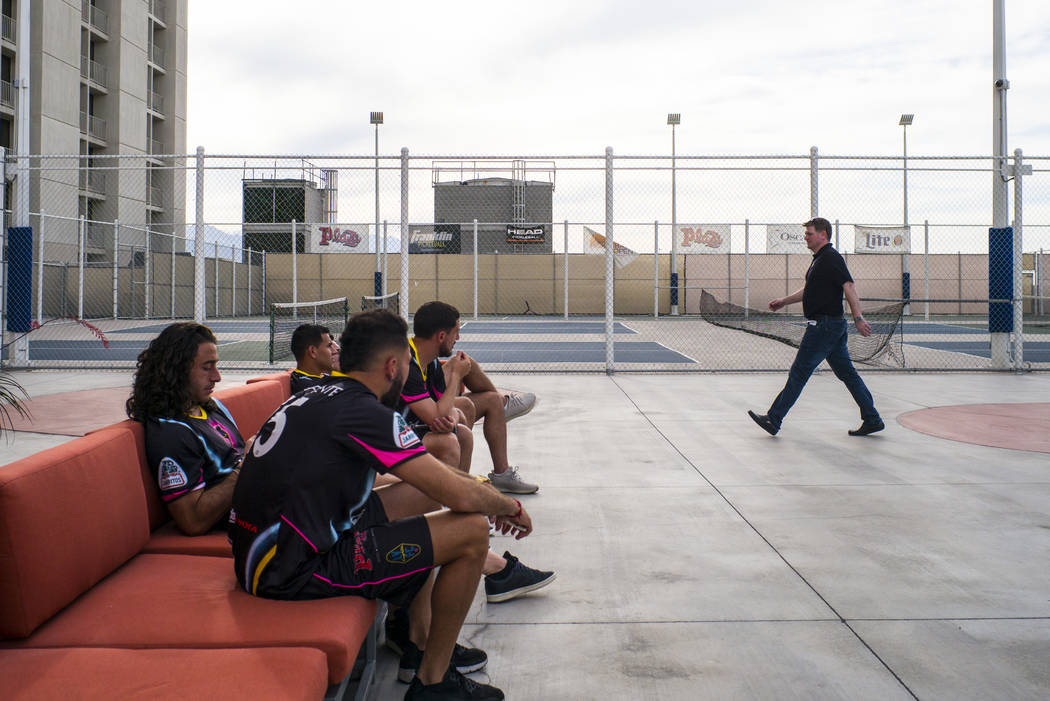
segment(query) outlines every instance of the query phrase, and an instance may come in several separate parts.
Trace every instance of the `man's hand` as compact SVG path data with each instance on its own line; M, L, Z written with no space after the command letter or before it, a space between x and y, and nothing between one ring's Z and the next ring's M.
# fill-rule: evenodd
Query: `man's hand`
M783 298L776 298L769 302L768 306L771 311L776 311L785 306L785 302Z
M439 433L449 433L456 429L457 421L455 415L449 415L445 416L437 416L428 426L432 432Z
M857 316L854 320L857 329L861 336L866 337L870 336L872 332L871 325L861 316Z
M521 507L521 513L515 518L508 516L498 516L489 518L490 522L494 524L497 531L505 535L512 532L516 540L520 540L530 534L532 530L532 526L531 519L523 507Z
M471 365L471 360L464 352L458 351L446 362L446 366L450 368L451 374L461 379L470 373Z

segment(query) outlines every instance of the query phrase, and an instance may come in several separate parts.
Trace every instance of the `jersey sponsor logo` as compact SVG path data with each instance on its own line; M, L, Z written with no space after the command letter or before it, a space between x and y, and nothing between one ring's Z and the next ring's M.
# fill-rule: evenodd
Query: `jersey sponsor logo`
M158 473L158 480L160 488L163 491L185 487L188 483L188 477L179 464L174 460L168 457L164 457L160 463Z
M234 445L234 440L227 427L215 419L209 419L209 424L212 429L228 446L233 447Z
M368 535L364 532L357 532L354 534L353 563L354 573L357 574L362 571L373 571L373 564L365 552L365 542Z
M386 554L385 558L388 563L404 565L419 556L422 550L420 546L416 544L401 543Z
M403 415L395 412L394 417L393 435L395 444L399 447L403 449L410 447L418 443L419 439L413 430L408 426Z

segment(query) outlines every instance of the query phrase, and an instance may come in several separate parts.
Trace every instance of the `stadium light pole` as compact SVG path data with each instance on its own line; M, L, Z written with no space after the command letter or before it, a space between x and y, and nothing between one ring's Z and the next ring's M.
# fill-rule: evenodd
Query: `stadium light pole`
M374 236L376 256L376 270L374 278L374 296L379 297L382 293L382 278L381 257L379 243L380 202L379 189L379 147L378 126L384 123L383 112L370 112L370 123L375 125L375 221Z
M670 311L671 315L679 315L678 294L679 290L678 283L677 260L678 247L677 242L676 184L676 159L675 136L675 127L680 124L680 113L667 113L667 124L672 127L672 146L671 163L672 185L672 222L672 238L670 272Z
M912 125L915 114L902 114L899 123L903 130L903 225L908 226L908 201L907 178L907 139L906 134L907 126Z

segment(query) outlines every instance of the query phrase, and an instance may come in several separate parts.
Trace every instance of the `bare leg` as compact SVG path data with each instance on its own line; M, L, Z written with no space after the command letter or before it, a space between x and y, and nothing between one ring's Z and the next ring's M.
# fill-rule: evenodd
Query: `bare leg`
M455 469L459 467L461 456L459 438L454 433L440 433L428 432L422 439L424 447L438 459L447 465Z
M467 395L476 408L478 417L485 417L483 432L487 442L492 460L494 472L498 474L505 472L509 466L507 455L507 432L503 397L496 391L474 392Z
M455 431L459 444L460 459L458 465L459 470L469 474L471 465L473 448L473 434L471 430L467 425L458 424Z
M483 568L483 574L487 576L501 571L506 567L507 562L503 557L498 555L490 549L488 550Z

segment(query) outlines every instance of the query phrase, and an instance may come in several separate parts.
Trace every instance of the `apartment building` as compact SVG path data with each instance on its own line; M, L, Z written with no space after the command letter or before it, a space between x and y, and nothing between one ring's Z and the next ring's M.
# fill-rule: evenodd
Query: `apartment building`
M0 144L12 152L70 157L31 159L29 177L30 224L39 231L43 211L46 241L77 241L78 218L105 223L86 226L86 251L88 261L113 260L114 221L120 221L121 258L132 250L171 251L173 233L180 237L185 234L185 159L170 158L172 154L186 154L187 0L31 0L28 32L19 26L19 4L30 0L2 0L0 87ZM29 149L17 142L18 60L27 33L30 53ZM8 164L9 191L18 171Z

